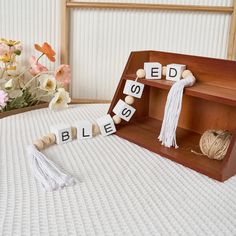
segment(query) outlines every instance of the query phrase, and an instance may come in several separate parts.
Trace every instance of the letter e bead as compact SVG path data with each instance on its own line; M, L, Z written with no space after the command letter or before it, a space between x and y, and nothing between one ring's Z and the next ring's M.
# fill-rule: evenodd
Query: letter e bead
M111 134L116 132L116 130L114 122L110 115L108 113L108 115L101 117L96 120L96 122L98 125L100 129L100 131L103 136L107 136Z

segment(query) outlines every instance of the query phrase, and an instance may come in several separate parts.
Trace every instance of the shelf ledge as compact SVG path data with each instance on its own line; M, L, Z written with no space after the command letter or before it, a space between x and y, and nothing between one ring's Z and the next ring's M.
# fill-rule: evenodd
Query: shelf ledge
M185 95L196 97L210 101L212 101L232 106L236 106L236 90L223 87L215 86L214 85L200 82L198 82L193 86L185 89ZM154 87L162 89L169 90L173 84L174 82L163 79L159 80L138 79L138 82L142 83L151 87ZM136 78L134 74L130 75L125 75L124 78L126 80L135 80Z

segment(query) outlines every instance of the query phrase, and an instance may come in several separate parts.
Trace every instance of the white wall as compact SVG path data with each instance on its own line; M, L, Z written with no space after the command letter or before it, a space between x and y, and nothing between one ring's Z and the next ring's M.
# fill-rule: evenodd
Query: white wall
M57 61L55 66L59 64L60 34L60 0L0 0L0 38L5 38L17 40L23 41L22 42L24 50L23 51L22 58L25 62L32 55L39 55L34 49L34 43L38 43L41 44L46 41L50 43L57 53ZM41 62L51 68L54 68L54 63L50 63L46 58Z
M82 98L111 99L129 54L133 50L142 50L147 49L169 51L214 57L225 58L226 56L230 19L230 14L225 14L194 12L145 11L132 10L80 9L71 10L71 21L70 60L73 70L73 80L71 92L74 98ZM0 37L3 37L21 40L25 44L24 59L32 54L33 44L37 42L41 43L45 41L50 42L57 52L60 53L60 0L0 0ZM144 1L138 0L134 1L130 0L116 0L116 2L172 3L183 4L190 4L228 6L232 6L232 0L150 0ZM53 64L47 63L47 65L53 68ZM111 2L114 0L106 0Z

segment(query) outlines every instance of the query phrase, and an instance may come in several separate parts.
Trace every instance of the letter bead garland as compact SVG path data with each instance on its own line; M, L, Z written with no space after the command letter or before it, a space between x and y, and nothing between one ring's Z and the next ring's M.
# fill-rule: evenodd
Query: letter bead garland
M80 121L73 127L63 124L54 125L51 129L52 132L35 141L30 145L27 148L28 155L31 161L31 166L33 170L35 178L40 182L46 191L50 191L60 189L69 186L76 184L76 180L68 174L64 173L51 161L42 153L39 151L55 143L59 144L63 144L71 141L77 137L79 139L90 138L100 133L104 136L112 134L116 132L115 124L120 124L122 119L128 121L129 121L135 112L137 110L131 106L134 102L134 98L141 98L144 88L144 84L137 82L138 78L142 78L145 77L145 70L139 69L136 73L137 76L135 80L127 80L124 88L123 93L126 94L125 101L119 100L113 110L115 114L111 119L110 115L103 116L96 120L96 124L92 124L87 121ZM190 70L183 70L180 64L176 68L178 76L181 70L181 74L184 79L177 82L173 85L169 93L165 110L165 113L159 139L162 143L164 145L168 147L173 146L177 147L175 133L179 114L181 109L182 93L184 87L194 85L195 79ZM167 76L170 70L166 66L161 67L158 63L154 66L159 66L157 70L152 70L152 78L162 73L162 74ZM176 110L174 107L178 110L176 114L172 114L172 110ZM175 117L174 121L171 120Z

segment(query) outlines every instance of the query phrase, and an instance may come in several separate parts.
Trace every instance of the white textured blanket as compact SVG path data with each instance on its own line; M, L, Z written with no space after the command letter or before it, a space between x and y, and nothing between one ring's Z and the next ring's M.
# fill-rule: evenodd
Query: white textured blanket
M26 145L45 134L48 133L50 125L63 122L71 124L79 119L88 119L92 121L107 112L108 105L77 105L60 112L52 112L46 109L29 112L6 118L0 120L0 235L139 235L236 235L236 176L223 183L218 182L148 151L114 135L107 137L99 136L95 138L81 141L76 140L70 143L62 145L55 145L45 150L45 154L52 160L78 179L79 183L72 187L68 187L62 190L53 192L45 192L35 180L31 172L25 149Z

